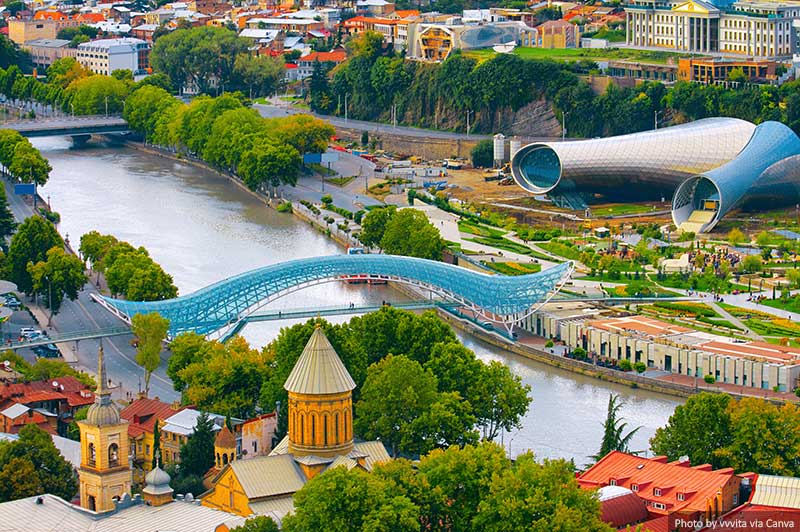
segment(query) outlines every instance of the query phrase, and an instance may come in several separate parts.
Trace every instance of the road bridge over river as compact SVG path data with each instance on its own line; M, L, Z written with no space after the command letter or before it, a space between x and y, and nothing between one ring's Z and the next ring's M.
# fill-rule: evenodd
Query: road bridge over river
M14 129L27 138L60 136L87 137L93 134L126 133L130 131L128 124L121 116L113 115L101 116L82 116L13 121L0 124L0 129Z

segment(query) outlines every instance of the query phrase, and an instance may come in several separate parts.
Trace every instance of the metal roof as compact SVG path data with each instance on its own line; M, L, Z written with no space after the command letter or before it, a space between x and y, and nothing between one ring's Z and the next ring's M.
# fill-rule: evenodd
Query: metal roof
M290 392L315 395L341 393L353 390L357 386L319 325L314 331L284 385L285 389Z
M14 403L13 405L3 410L0 414L6 417L11 419L15 419L20 416L25 414L31 409L23 404L18 403Z
M283 496L255 502L249 502L248 505L253 512L258 515L263 515L271 517L280 525L284 517L288 514L294 511L293 496Z
M295 493L302 488L306 481L305 477L300 467L296 464L293 456L287 454L275 456L264 456L251 459L233 461L229 464L246 495L248 499L254 499Z
M50 494L44 494L40 505L36 503L37 497L30 497L0 504L0 520L3 532L30 532L51 531L88 532L214 532L221 523L231 528L244 524L245 518L203 506L182 502L175 502L156 507L140 504L106 516L87 511L60 498Z
M754 492L750 501L751 504L787 508L800 509L800 478L768 475L759 475L755 483Z

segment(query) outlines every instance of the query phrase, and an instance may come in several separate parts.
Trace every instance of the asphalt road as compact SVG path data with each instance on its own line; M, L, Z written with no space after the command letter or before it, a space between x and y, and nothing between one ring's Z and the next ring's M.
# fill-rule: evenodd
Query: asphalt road
M89 298L90 294L99 292L93 284L88 283L75 301L65 300L62 304L60 312L53 317L51 326L47 331L62 333L73 331L82 331L108 327L119 326L122 322ZM144 376L142 368L135 362L135 349L130 345L131 335L102 339L108 375L114 389L114 395L119 398L124 398L127 393L136 394L144 385ZM179 398L179 394L173 390L171 382L165 372L169 352L165 350L162 354L162 364L151 377L149 397L158 397L163 400L169 402ZM96 374L97 354L101 339L72 342L68 345L76 356L78 368ZM16 219L21 221L32 214L33 210L28 196L16 196L8 183L4 181L10 207ZM18 333L20 324L14 330L16 319L4 329L4 333ZM33 302L31 298L23 297L23 302L30 306ZM31 355L27 353L20 353L28 359ZM44 323L40 329L45 330Z
M313 115L329 122L336 127L365 130L371 133L390 132L400 135L415 137L434 138L457 140L479 140L491 138L490 136L432 130L403 126L394 126L388 124L350 119L345 120L343 117L339 117L314 113L293 107L288 102L286 106L256 104L252 105L262 116L270 118L286 116L290 114L304 113Z

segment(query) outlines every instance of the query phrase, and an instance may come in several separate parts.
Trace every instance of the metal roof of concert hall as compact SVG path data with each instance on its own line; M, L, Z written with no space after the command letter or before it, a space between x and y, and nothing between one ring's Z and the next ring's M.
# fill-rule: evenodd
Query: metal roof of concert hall
M361 275L420 286L441 296L493 315L505 317L532 312L571 272L573 263L567 262L537 273L518 276L491 275L432 260L383 254L339 255L300 259L272 265L246 272L210 285L191 294L164 301L140 302L101 297L101 302L127 322L134 314L157 312L170 321L170 333L174 335L186 331L208 334L237 322L259 308L278 298L308 286L339 280L348 276Z

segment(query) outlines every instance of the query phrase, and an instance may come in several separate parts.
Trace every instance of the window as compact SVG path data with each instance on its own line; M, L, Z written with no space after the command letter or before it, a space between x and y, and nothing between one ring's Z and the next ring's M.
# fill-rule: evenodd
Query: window
M119 465L119 448L116 443L112 443L108 449L108 455L109 467L115 467Z
M93 466L96 464L96 452L94 443L89 443L88 448L88 465Z
M610 479L609 484L609 485L614 486L618 485L616 479Z
M663 510L667 509L666 508L665 504L655 502L657 503L653 503L653 507L657 509Z
M145 454L146 456L150 456L150 445L148 444L146 444L145 449Z
M653 491L653 495L659 497L662 495L661 490L658 488L654 488Z
M638 492L639 491L639 487L638 484L632 484L631 486L631 490L634 492Z
M738 493L734 493L733 496L733 505L734 507L738 505L738 501L739 497L738 498Z
M257 440L252 442L253 454L257 454L258 448L258 444Z
M685 494L683 493L678 493L677 496L677 500L680 501L685 501Z

